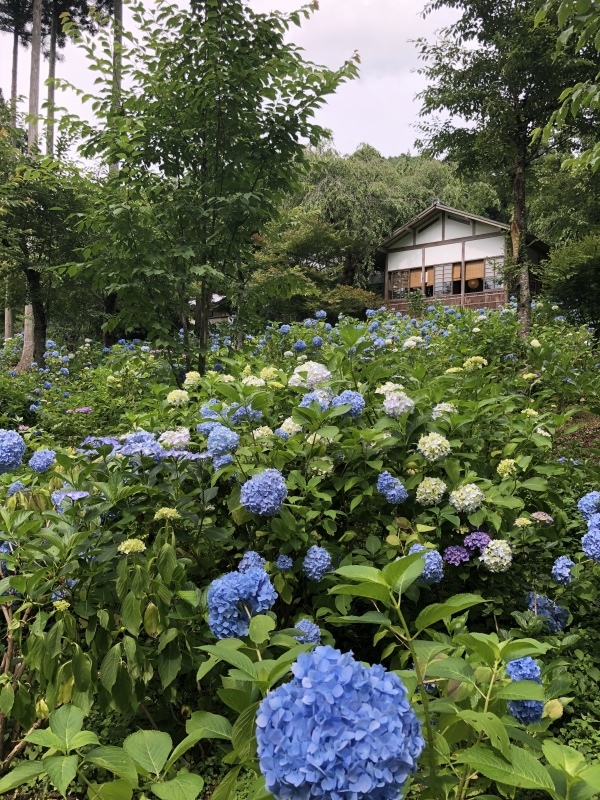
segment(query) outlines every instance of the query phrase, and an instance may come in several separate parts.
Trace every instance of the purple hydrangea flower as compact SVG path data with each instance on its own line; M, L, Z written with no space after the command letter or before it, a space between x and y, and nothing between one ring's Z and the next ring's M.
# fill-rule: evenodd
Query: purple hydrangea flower
M465 547L458 545L454 545L446 548L443 554L443 560L454 566L458 566L462 563L466 563L470 560L471 556L469 552Z
M470 551L478 549L482 552L491 541L491 537L486 533L482 531L476 531L466 536L463 542L465 547Z

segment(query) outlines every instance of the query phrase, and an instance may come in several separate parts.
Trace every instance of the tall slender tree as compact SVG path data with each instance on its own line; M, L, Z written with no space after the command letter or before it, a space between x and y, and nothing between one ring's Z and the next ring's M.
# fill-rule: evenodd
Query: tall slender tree
M523 335L528 332L530 324L530 273L527 255L527 190L532 164L548 150L540 140L532 141L532 131L546 123L565 88L598 70L589 53L575 54L571 48L563 50L558 59L554 58L557 28L550 16L535 28L535 17L540 5L539 0L434 0L426 7L425 14L446 7L456 9L460 14L458 21L442 31L441 39L432 44L420 39L419 50L425 65L421 70L429 84L421 94L423 123L421 145L430 152L448 156L462 168L489 176L512 204L511 242L513 260L518 282L518 315ZM568 147L583 132L584 126L570 126L556 146ZM430 117L443 111L443 119ZM595 124L588 116L584 125Z

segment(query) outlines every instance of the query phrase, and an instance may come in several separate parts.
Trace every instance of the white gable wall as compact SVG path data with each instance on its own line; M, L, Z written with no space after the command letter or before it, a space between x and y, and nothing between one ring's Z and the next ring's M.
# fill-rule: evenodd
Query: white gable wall
M442 240L442 230L441 215L433 224L429 224L422 232L417 231L416 240L417 245L421 244L434 242Z
M478 260L488 257L493 257L504 256L505 252L505 237L502 235L476 240L465 241L465 261Z
M476 222L475 231L477 235L497 232L499 229L492 225L485 223L480 222Z
M451 244L443 244L436 246L425 248L425 262L426 266L431 266L459 262L461 261L462 253L462 244L458 242Z
M421 267L422 263L422 249L415 249L417 250L412 250L397 252L389 252L387 259L387 265L388 271L394 271L402 269L409 269Z
M470 222L462 222L452 219L450 219L447 215L445 225L445 239L463 238L471 235L471 226Z

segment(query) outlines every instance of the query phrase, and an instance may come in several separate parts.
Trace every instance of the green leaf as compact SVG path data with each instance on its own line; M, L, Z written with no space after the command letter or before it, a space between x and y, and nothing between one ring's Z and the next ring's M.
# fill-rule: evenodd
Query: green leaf
M89 800L131 800L133 793L133 787L125 780L118 780L103 784L91 783L88 788L87 796Z
M540 477L534 477L519 483L519 488L527 489L531 491L538 492L544 492L548 490L548 482Z
M420 577L425 566L425 562L422 551L414 554L400 558L384 567L383 574L388 585L397 594L401 594Z
M144 631L150 636L155 637L164 629L160 623L159 612L157 606L153 603L148 603L143 618Z
M206 651L246 673L253 679L257 679L258 675L257 669L254 663L246 656L220 643L216 645L206 645L199 649Z
M268 640L270 633L275 629L276 625L275 621L270 617L266 615L259 615L252 618L249 627L249 636L252 642L256 644L261 644Z
M179 673L182 661L182 653L178 643L175 641L169 643L163 651L158 655L158 670L163 688L165 688L173 682Z
M174 779L160 784L153 784L151 787L152 792L161 800L196 800L204 785L203 779L198 775L190 773L186 771L181 771Z
M371 598L378 600L383 603L389 604L390 600L388 587L373 583L360 583L358 584L340 584L329 589L329 594Z
M41 761L37 761L23 763L18 765L11 771L0 779L0 794L4 794L32 780L36 777L45 774L45 769Z
M426 670L426 676L453 680L475 684L475 674L471 666L465 661L459 658L447 658L433 661L428 664Z
M566 773L572 777L577 776L586 766L585 757L575 749L553 740L545 740L542 745L542 749L545 757L552 766Z
M92 663L90 657L82 651L79 646L75 646L72 661L73 676L75 685L79 691L86 692L91 683L91 677Z
M534 756L514 745L510 745L510 761L508 761L491 749L482 745L476 745L459 754L457 761L461 763L466 763L485 777L491 780L511 786L528 789L536 789L546 791L552 795L554 794L554 785L547 771Z
M415 623L418 630L422 630L447 617L449 617L473 606L485 602L480 596L471 594L459 594L454 596L444 603L437 603L427 606L417 617Z
M121 659L121 646L119 642L109 650L102 661L100 668L100 680L105 689L110 692L115 683L117 677L118 669Z
M142 730L129 735L124 741L123 748L129 756L147 772L158 776L166 762L172 747L171 737L166 732Z
M259 703L254 703L241 712L232 729L232 744L240 760L244 761L250 758L254 755L255 745L255 719Z
M239 773L241 769L241 765L232 769L219 784L211 796L210 800L229 800L235 790Z
M524 680L514 681L498 689L495 695L496 699L517 700L525 699L542 701L545 699L543 687L534 681Z
M63 743L64 751L67 752L71 749L71 741L75 735L81 731L83 725L84 715L82 710L72 705L64 705L50 715L49 721L50 729L59 739Z
M500 719L494 714L490 712L478 712L467 709L459 712L458 716L479 733L484 733L489 739L492 746L501 752L504 757L510 759L510 741L504 725Z
M232 725L225 717L204 711L194 712L186 724L186 730L188 734L194 734L198 731L204 732L204 738L226 739L227 740L231 739Z
M500 648L502 657L506 663L512 660L531 655L531 656L544 655L552 646L529 638L525 638L509 642L500 643Z
M376 568L365 566L360 566L346 566L338 568L335 572L345 578L358 581L379 584L387 587L387 583L382 572Z
M126 596L122 604L121 611L121 623L132 636L137 636L142 622L142 617L140 609L140 600L131 590Z
M0 693L0 710L5 716L9 717L14 703L14 690L11 683L6 683Z
M24 737L25 741L47 748L52 748L62 752L66 750L66 748L62 740L49 730L36 730Z
M67 789L76 776L79 758L76 754L71 756L56 756L44 758L42 763L51 782L58 791L65 797Z
M71 750L79 749L91 745L99 746L99 741L97 736L94 732L88 731L82 731L74 736L71 742Z
M137 787L138 783L138 773L134 763L130 756L120 747L107 746L103 746L91 751L86 755L84 760L98 767L105 769L130 783L133 787Z

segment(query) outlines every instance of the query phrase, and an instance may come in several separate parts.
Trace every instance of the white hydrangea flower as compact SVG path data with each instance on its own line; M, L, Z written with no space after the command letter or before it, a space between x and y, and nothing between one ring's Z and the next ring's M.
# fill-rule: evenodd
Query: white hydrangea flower
M288 382L289 386L303 387L311 390L328 381L331 377L331 372L322 364L312 361L308 361L296 367Z
M251 375L247 375L241 381L242 385L246 386L257 387L261 387L266 385L266 381L262 378Z
M448 486L440 478L425 477L416 489L416 501L425 507L437 505L441 500Z
M402 346L402 350L413 349L418 345L424 342L423 338L419 336L409 336L404 342Z
M284 420L280 426L281 430L288 434L292 436L298 433L302 430L302 426L294 422L290 416Z
M513 557L512 549L508 543L502 540L493 540L488 543L480 559L490 572L498 573L507 571L512 563Z
M262 438L274 435L273 434L273 430L267 426L261 426L253 430L253 436L256 438Z
M190 433L189 429L183 427L175 430L167 430L160 435L158 439L159 443L166 447L175 449L184 448L190 441Z
M482 369L483 367L488 365L488 361L484 358L480 356L474 356L465 360L463 364L463 369L467 372L472 372L478 369Z
M183 382L184 387L192 389L196 388L199 384L201 380L201 374L195 371L191 371L186 373L184 383Z
M448 414L457 413L458 410L454 404L450 403L443 402L438 404L433 408L431 416L432 420L438 419L440 417L444 414Z
M231 383L235 381L235 377L229 374L217 373L219 376L219 380L222 382L227 383Z
M451 367L445 370L445 374L457 374L462 372L465 370L461 367Z
M375 394L387 395L393 392L401 391L405 388L402 384L398 384L388 381L381 386L375 389Z
M522 416L523 415L530 418L535 418L539 416L539 413L534 409L531 408L527 408L521 411Z
M551 438L551 434L547 431L544 429L540 427L536 427L534 432L539 435L549 438Z
M166 399L169 404L176 407L187 404L189 401L189 395L187 391L177 389L172 391L167 395Z
M500 477L503 478L514 477L517 473L518 466L516 460L512 459L504 459L499 462L497 467L497 471Z
M283 353L283 356L287 358L294 357L294 352L288 350Z
M530 343L531 347L536 349L541 347L541 343L537 339L533 339Z
M451 451L451 447L449 441L442 435L433 432L426 435L421 436L418 442L417 447L418 451L429 461L436 461L447 456Z
M394 391L387 394L386 395L383 402L383 407L386 414L393 418L397 418L407 412L411 412L415 406L414 401L407 396L404 392Z
M471 513L480 508L485 499L485 493L476 485L477 484L465 484L450 493L449 502L460 512L464 512Z
M477 333L480 332L481 329L478 327L474 327L472 330L473 333Z

